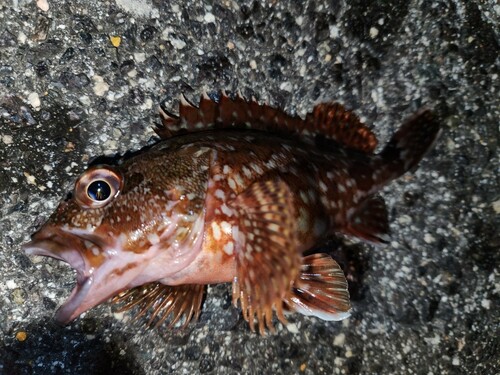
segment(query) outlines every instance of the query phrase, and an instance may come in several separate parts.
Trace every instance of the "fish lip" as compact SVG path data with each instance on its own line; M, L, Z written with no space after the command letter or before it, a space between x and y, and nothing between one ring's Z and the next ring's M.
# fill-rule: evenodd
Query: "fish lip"
M79 311L80 306L87 296L90 289L94 282L93 270L86 264L84 255L81 250L84 250L83 241L89 241L100 248L103 244L96 240L97 237L59 228L49 227L44 227L32 236L32 240L22 246L22 248L27 255L47 256L68 263L76 272L76 283L70 295L58 309L55 315L55 321L61 325L66 325L77 317L83 311Z
M94 280L92 276L87 276L79 279L77 278L77 282L70 295L65 301L57 310L54 318L57 324L64 326L66 325L76 318L80 313L78 310L81 306L87 295L92 285Z
M33 235L31 241L28 242L22 245L23 251L28 255L48 256L67 263L79 273L83 273L87 269L83 253L79 250L83 247L81 242L86 239L75 234L56 228L44 227Z

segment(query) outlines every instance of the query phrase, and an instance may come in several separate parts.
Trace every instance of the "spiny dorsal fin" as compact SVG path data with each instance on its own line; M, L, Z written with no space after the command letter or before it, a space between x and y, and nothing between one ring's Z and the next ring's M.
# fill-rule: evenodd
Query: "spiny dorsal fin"
M265 104L260 104L254 99L246 100L239 93L235 98L231 98L222 91L221 99L217 102L209 98L207 94L202 94L198 107L190 103L182 94L179 103L179 117L160 109L162 125L155 130L162 139L166 139L183 132L193 132L215 128L222 129L227 129L231 128L260 130L287 135L303 136L312 136L319 135L351 148L371 154L377 145L377 139L370 129L363 124L355 114L337 103L324 103L316 105L312 113L307 114L305 121L297 116L288 115L283 111Z
M179 102L179 117L160 109L162 124L154 130L163 140L184 132L193 132L210 129L249 129L266 131L285 134L297 134L304 125L304 121L299 117L291 116L280 110L267 105L261 105L254 99L247 101L241 95L231 98L223 92L218 102L214 101L205 94L200 97L199 108L192 104L182 95Z

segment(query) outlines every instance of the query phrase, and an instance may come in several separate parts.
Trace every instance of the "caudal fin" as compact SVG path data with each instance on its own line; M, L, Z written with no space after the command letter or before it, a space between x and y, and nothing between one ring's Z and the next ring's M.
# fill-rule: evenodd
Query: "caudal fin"
M397 177L407 172L416 170L418 164L427 152L431 150L439 135L440 131L440 126L429 109L422 109L406 120L397 132L396 132L380 154L386 173L392 178Z
M338 264L327 254L313 254L303 258L303 262L299 276L293 283L291 292L284 302L290 309L307 316L315 316L324 320L331 321L338 321L346 318L350 316L351 307L346 279L342 270Z

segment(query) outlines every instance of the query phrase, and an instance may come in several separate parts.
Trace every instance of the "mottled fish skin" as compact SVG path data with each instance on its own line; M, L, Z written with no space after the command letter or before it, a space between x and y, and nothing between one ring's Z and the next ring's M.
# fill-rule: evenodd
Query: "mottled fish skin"
M244 316L253 331L255 319L262 334L266 328L272 329L273 310L284 323L284 308L330 320L339 320L349 316L350 306L346 280L338 264L326 254L301 255L334 234L343 233L375 243L388 241L388 223L385 202L375 194L385 185L409 170L413 170L438 136L439 126L428 110L422 110L406 121L379 154L373 153L377 143L375 136L353 113L334 103L319 104L305 119L289 116L277 109L238 97L230 99L224 94L217 103L203 95L198 108L181 99L179 117L162 112L163 124L156 130L163 140L148 150L115 166L93 166L78 179L72 196L65 200L25 247L27 253L51 256L68 262L77 272L77 284L70 299L58 310L57 320L65 324L94 306L114 296L127 309L137 305L140 315L150 314L149 324L167 322L172 325L183 319L185 324L198 316L206 284L233 282L233 303L240 301Z

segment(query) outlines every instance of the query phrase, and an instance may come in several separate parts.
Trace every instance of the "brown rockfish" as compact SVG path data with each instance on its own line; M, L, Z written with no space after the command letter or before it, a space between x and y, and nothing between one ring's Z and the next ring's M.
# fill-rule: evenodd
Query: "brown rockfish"
M429 110L421 110L406 121L379 153L374 153L377 143L375 135L358 117L338 103L319 104L303 119L240 97L230 98L223 93L217 101L203 95L197 108L181 97L178 117L161 110L162 124L155 129L161 140L156 145L115 165L93 165L79 177L72 192L61 203L49 219L24 247L26 253L53 257L66 262L76 270L76 285L69 299L57 310L56 319L64 325L89 309L113 297L126 309L136 306L140 315L148 315L150 325L187 323L198 316L207 284L233 282L233 303L240 302L244 317L253 331L256 320L261 334L268 328L272 330L273 310L280 321L285 322L284 311L289 310L327 320L340 320L349 316L351 308L346 280L340 266L327 254L307 254L331 235L346 234L374 243L387 242L388 216L384 202L377 194L383 186L416 166L435 141L440 129Z

